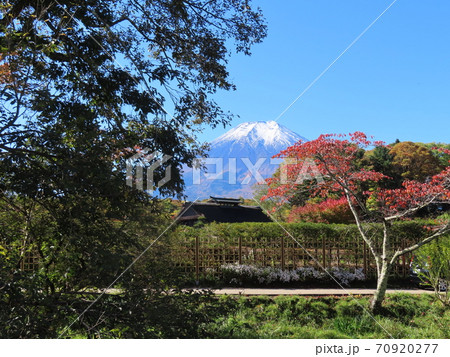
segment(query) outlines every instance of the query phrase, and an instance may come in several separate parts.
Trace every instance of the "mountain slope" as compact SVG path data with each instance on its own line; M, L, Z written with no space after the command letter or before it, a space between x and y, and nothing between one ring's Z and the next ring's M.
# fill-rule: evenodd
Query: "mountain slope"
M185 169L184 177L186 185L185 192L189 200L202 199L210 196L239 197L250 198L252 194L252 188L257 182L272 175L278 167L280 160L273 160L271 157L299 140L308 141L289 129L273 121L265 122L260 121L242 123L211 142L211 148L209 152L209 157L206 161L206 171L198 172L189 168ZM212 179L215 173L218 177Z

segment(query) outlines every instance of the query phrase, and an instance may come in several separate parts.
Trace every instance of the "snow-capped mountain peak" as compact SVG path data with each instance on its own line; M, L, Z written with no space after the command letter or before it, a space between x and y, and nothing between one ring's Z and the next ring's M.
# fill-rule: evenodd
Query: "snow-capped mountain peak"
M267 122L261 121L255 122L245 122L230 130L210 143L211 147L220 146L230 142L244 144L254 147L260 145L271 147L275 146L278 147L289 146L301 139L306 140L306 139L287 128L274 121L269 121Z
M277 168L279 163L271 159L274 155L301 140L308 141L308 140L274 121L244 122L211 142L211 146L208 157L209 161L206 168L209 177L216 177L212 179L206 178L206 172L202 173L200 182L195 183L193 169L186 169L184 176L186 187L185 193L190 199L205 198L212 196L237 197L252 197L253 187L257 181L271 176Z

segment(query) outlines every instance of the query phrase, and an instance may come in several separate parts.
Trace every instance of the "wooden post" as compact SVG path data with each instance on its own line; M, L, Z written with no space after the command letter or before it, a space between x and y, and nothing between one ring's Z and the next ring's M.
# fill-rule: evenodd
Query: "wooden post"
M336 251L337 263L337 267L340 267L340 248L339 243L335 241L336 245Z
M239 235L238 242L238 261L241 266L242 263L242 237L243 236Z
M367 279L368 274L367 257L367 248L366 243L363 239L363 270L364 274L366 277Z
M195 260L196 278L196 284L199 285L199 248L199 236L197 235L195 239Z
M322 236L322 246L323 262L323 268L326 268L326 247L325 236Z
M285 268L285 259L284 242L284 236L285 235L281 236L281 269L284 270Z
M406 257L404 253L402 256L402 262L403 278L407 277L406 276ZM402 251L405 247L405 240L403 237L402 242Z

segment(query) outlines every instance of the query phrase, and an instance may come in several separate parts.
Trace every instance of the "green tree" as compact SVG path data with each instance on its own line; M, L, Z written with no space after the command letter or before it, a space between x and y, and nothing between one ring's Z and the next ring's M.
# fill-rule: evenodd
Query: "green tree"
M436 298L445 305L450 305L450 236L445 236L429 245L425 246L418 250L415 256L414 263L419 277L425 285L431 286L434 289Z
M370 150L366 151L364 157L364 167L369 170L380 172L389 177L389 179L383 179L376 184L381 187L388 188L400 188L403 180L400 174L395 170L393 165L394 157L390 152L390 148L382 146L380 146Z
M450 158L450 154L449 154L442 150L442 149L446 150L450 150L450 144L442 143L437 143L433 142L431 143L420 143L420 145L422 145L428 149L432 151L433 155L439 160L440 164L444 167L449 165Z
M391 223L410 217L419 210L436 203L449 203L450 195L450 171L448 167L430 178L427 182L411 181L404 181L401 189L385 189L379 187L375 190L360 192L365 183L372 186L386 177L383 173L372 170L361 169L359 160L361 149L373 146L383 146L382 142L369 140L363 132L357 132L348 135L349 139L345 135L331 134L321 135L318 139L290 147L280 153L276 157L296 159L298 161L313 159L317 169L316 178L322 178L322 183L313 189L312 194L321 197L333 194L338 190L342 192L353 215L360 234L364 240L375 260L377 269L377 288L371 302L371 310L376 311L381 309L385 295L390 272L398 259L405 254L412 252L440 237L446 235L450 230L450 222L448 217L443 217L439 224L430 228L429 236L411 243L407 248L396 243ZM302 169L301 165L293 164L287 171L288 175L284 183L274 178L266 179L270 183L275 183L269 189L268 194L263 199L273 197L286 200L294 190L297 184L297 179ZM374 234L370 232L372 222L382 223L382 230Z
M57 3L43 0L16 0L2 6L3 17L0 21L2 59L12 73L9 83L3 86L1 92L3 105L0 126L2 154L22 160L26 154L37 154L40 159L55 160L63 156L67 162L80 151L86 150L84 166L89 162L94 169L99 160L92 164L93 158L110 157L128 147L140 146L172 156L165 166L172 165L172 180L161 189L165 193L182 193L182 182L179 172L182 164L191 164L194 157L202 153L203 147L196 142L196 133L207 125L214 126L227 123L230 116L222 111L215 102L207 98L218 89L229 90L235 88L228 78L226 67L228 52L226 40L235 40L237 50L249 54L250 46L265 37L265 29L260 12L251 9L248 1L193 2L189 1L62 1ZM173 115L167 115L165 105L173 109ZM171 104L164 99L170 98Z
M12 303L41 306L41 294L57 299L63 291L106 286L130 263L137 252L158 236L161 224L167 222L164 205L147 194L126 185L125 161L142 148L163 153L172 157L154 172L154 181L159 182L171 166L171 180L159 189L161 195L182 195L183 185L180 171L184 163L188 165L206 149L197 139L197 134L207 126L225 125L231 118L210 98L218 90L231 90L235 88L228 78L227 59L233 49L248 55L251 46L265 38L266 28L261 13L246 0L200 1L166 0L148 1L124 0L78 1L12 0L0 6L0 202L2 221L1 250L2 268L0 281L7 317L0 319L6 326L18 316L10 315ZM22 272L18 269L25 253L24 249L31 250L41 258L38 272ZM35 336L48 328L39 326L35 330L26 328L27 315L19 317L26 325L17 336ZM47 315L46 324L52 324L53 309ZM60 306L49 299L47 306ZM136 277L146 275L130 271ZM48 337L56 332L49 328ZM142 225L142 217L146 217L146 225Z
M425 147L419 144L407 141L405 142L401 142L395 145L390 151L390 153L393 157L392 163L395 174L400 175L403 179L423 181L428 178L436 174L442 170L439 160L435 157L431 151Z

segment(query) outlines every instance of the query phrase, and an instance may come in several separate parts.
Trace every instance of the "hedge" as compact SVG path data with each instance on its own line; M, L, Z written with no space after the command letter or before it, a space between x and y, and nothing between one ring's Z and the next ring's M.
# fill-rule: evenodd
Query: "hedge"
M277 223L213 223L200 227L178 226L175 232L176 244L172 249L176 264L186 272L200 274L210 274L218 271L221 265L237 263L259 266L271 266L289 270L304 266L323 267L330 268L334 266L348 269L363 268L366 276L370 277L375 275L375 263L372 256L355 225L311 223L287 223L281 225ZM425 228L431 222L414 220L396 223L392 226L392 246L401 248L418 241L430 232ZM400 258L392 274L406 278L409 267L410 255ZM364 224L370 235L380 245L382 240L382 224Z

